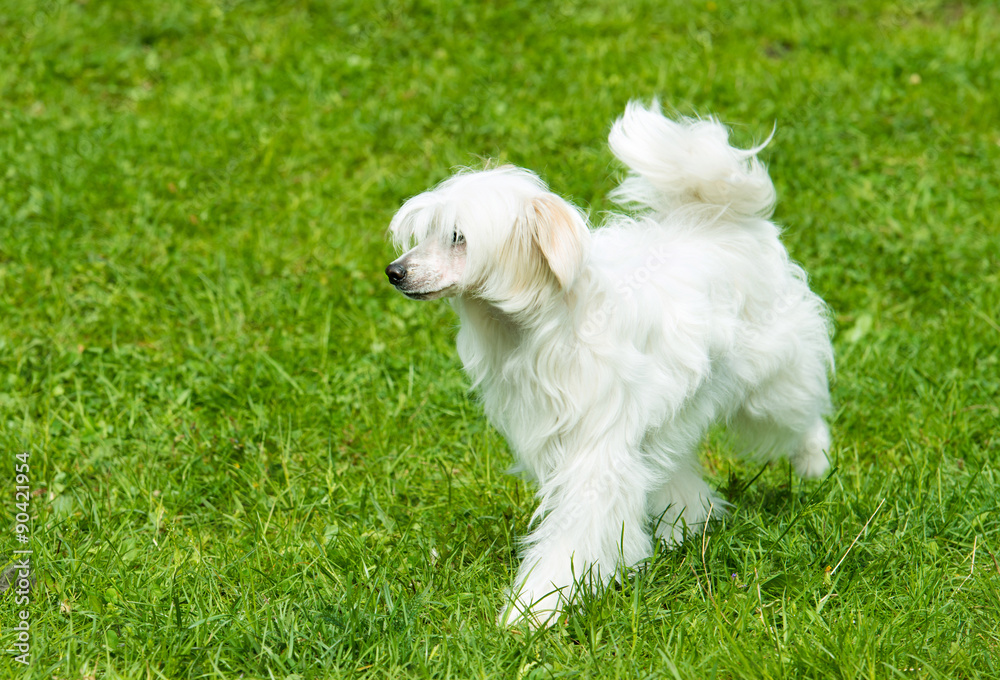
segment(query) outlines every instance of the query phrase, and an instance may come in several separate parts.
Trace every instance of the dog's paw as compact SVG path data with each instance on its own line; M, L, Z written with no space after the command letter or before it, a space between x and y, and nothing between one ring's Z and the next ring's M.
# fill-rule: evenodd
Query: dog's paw
M828 472L830 465L825 453L821 452L817 455L802 455L796 458L792 462L795 470L799 477L806 479L814 479L822 477Z
M670 523L665 523L661 521L657 526L655 532L656 538L662 542L667 548L672 549L679 547L692 532L686 528L683 522L677 521Z
M710 492L703 495L696 496L695 500L678 509L679 503L671 503L658 519L655 528L655 536L668 548L672 549L678 547L687 540L701 536L712 529L711 523L727 515L729 503Z
M815 479L823 476L828 472L830 465L828 454L831 444L831 440L828 428L821 420L807 435L797 455L793 456L791 461L796 472L800 477L807 479Z
M558 591L553 591L533 601L528 594L522 592L516 599L511 598L507 605L500 611L497 622L500 627L512 628L525 625L531 629L550 627L557 623L562 612L564 602Z

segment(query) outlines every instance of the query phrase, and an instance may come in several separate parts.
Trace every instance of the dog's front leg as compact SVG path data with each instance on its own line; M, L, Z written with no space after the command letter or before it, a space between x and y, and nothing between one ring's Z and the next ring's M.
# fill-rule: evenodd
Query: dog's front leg
M540 490L541 504L536 514L541 520L525 542L524 556L507 605L500 613L500 625L514 625L526 619L531 626L553 624L564 607L583 590L589 591L608 582L622 566L632 566L650 555L652 539L646 530L646 491L652 477L642 464L639 452L617 452L606 450L592 450L567 462L566 469L558 471Z

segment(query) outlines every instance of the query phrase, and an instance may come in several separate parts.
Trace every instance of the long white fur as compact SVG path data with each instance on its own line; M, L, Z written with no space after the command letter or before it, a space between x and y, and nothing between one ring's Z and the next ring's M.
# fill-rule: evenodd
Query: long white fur
M830 441L824 415L829 411L828 374L834 366L826 304L809 289L803 269L791 262L770 216L776 193L756 151L732 148L726 128L713 119L667 119L658 110L631 103L610 131L610 149L632 172L613 195L634 214L613 216L601 229L589 230L586 214L551 192L535 174L513 167L461 172L434 189L406 201L389 226L396 244L410 249L386 269L399 290L414 298L450 297L461 322L457 350L492 423L506 436L521 468L537 485L538 506L522 548L523 558L500 623L548 624L582 590L595 588L651 555L653 535L674 545L726 508L703 479L696 448L712 422L727 422L747 450L764 457L787 456L801 475L814 478L827 472Z

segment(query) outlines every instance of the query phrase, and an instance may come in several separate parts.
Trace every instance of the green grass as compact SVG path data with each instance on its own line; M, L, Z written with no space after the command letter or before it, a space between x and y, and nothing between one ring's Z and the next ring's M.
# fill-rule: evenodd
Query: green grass
M0 676L43 678L581 677L756 678L1000 678L1000 226L999 11L991 2L528 2L149 2L4 0L0 15L0 457L5 554L14 550L13 456L29 451L35 587L31 594L31 664L0 654ZM681 113L714 113L733 125L742 144L778 131L764 155L775 178L788 247L837 314L836 471L823 482L800 483L783 463L765 469L733 462L717 436L704 447L707 467L736 510L707 537L656 558L631 581L582 603L562 626L535 633L499 631L493 622L532 508L532 490L506 473L511 454L470 395L453 346L455 318L446 304L408 302L386 285L382 269L392 256L384 230L399 203L463 166L491 156L534 168L560 193L600 214L620 172L604 145L609 124L630 98L657 96ZM2 649L10 649L18 607L11 590L0 594Z

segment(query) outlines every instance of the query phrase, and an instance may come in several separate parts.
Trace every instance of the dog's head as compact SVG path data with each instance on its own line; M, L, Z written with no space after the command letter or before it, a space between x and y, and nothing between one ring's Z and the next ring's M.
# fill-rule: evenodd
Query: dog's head
M421 300L468 295L477 297L508 311L530 309L543 296L570 290L586 258L590 236L582 212L551 192L537 176L526 170L507 166L483 171L459 173L434 189L407 200L391 222L390 231L395 245L406 252L385 269L390 282L407 297Z

